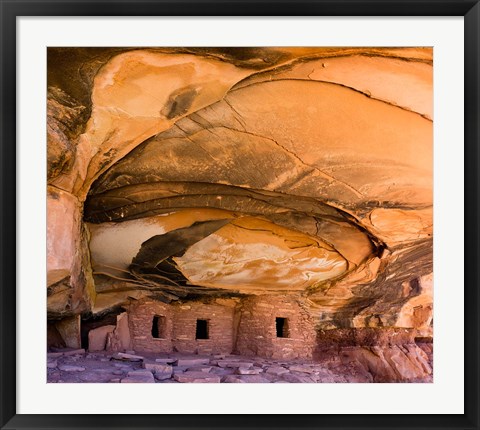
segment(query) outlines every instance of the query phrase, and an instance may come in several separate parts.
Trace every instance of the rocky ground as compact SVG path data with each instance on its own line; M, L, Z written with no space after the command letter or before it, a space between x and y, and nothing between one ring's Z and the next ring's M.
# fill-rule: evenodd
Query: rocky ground
M379 379L372 368L352 359L349 354L326 354L323 358L316 361L296 360L290 361L234 355L218 355L208 356L177 354L148 354L136 355L133 350L128 353L109 353L105 352L87 353L83 349L49 352L47 362L47 382L52 383L219 383L354 383L381 382L400 382ZM430 372L426 372L426 376L420 377L403 378L403 382L432 382L431 367Z

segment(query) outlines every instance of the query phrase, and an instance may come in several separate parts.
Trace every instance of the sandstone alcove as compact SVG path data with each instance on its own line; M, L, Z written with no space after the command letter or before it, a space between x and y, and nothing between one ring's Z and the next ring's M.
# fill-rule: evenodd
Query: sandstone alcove
M433 179L432 48L284 48L48 48L48 179L47 346L51 351L80 348L99 353L227 355L325 364L351 383L358 368L366 375L362 381L431 381L433 325Z

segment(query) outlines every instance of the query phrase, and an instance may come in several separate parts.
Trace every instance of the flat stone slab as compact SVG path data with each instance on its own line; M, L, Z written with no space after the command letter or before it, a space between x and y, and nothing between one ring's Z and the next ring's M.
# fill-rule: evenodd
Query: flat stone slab
M163 381L170 379L171 379L172 375L172 373L165 373L155 372L154 376L156 380Z
M228 383L270 383L271 381L259 375L229 375L224 377L223 382Z
M186 366L190 367L202 365L208 365L210 360L208 357L206 358L181 358L177 359L176 364L178 366Z
M112 374L108 372L103 373L103 374L91 372L86 371L86 372L79 373L79 378L82 382L95 383L105 383L109 382L112 378Z
M220 376L208 373L202 372L198 372L186 371L188 372L174 374L174 380L183 383L218 383L221 381Z
M81 348L82 349L78 349L68 350L64 351L63 354L65 356L79 355L83 355L86 353L85 349Z
M85 349L81 348L82 349L57 349L53 352L47 352L47 357L50 358L57 358L62 356L83 355L85 354Z
M57 358L63 356L63 353L61 352L48 352L47 354L47 358Z
M110 374L113 373L113 369L111 368L90 368L89 371L92 372L102 373L106 373Z
M272 366L267 369L266 372L267 373L275 375L281 375L287 373L289 373L289 370L285 368L278 366Z
M329 383L346 382L344 381L340 381L336 380L334 376L326 376L319 378L315 378L315 382L322 383Z
M255 368L244 368L240 367L236 369L236 373L239 375L256 375L263 372L263 369Z
M194 367L190 367L186 370L188 371L197 372L203 372L207 373L211 371L213 367L211 366L198 366Z
M218 364L219 367L240 368L239 367L245 368L249 368L253 366L253 362L232 361L219 361Z
M136 371L132 371L128 372L127 377L122 379L120 383L155 383L155 380L153 375L151 371L145 370L134 370Z
M270 380L265 378L260 375L243 375L239 376L239 378L248 383L268 383L272 382Z
M316 382L313 379L306 375L297 375L289 373L282 375L282 378L286 381L292 383L312 383Z
M140 369L138 370L133 370L128 372L127 376L139 376L137 375L144 376L146 375L149 376L154 374L149 370L146 370Z
M47 362L47 368L52 369L56 368L58 363L57 360L51 360Z
M142 356L124 353L118 352L119 353L115 353L112 357L112 359L117 360L126 361L139 362L144 360L144 357Z
M134 376L128 377L121 379L120 383L155 383L155 381L153 377L153 374L151 374L151 377L145 376Z
M239 376L235 375L227 375L223 377L221 382L224 383L245 383L245 381L242 381Z
M172 366L168 364L156 363L148 362L144 362L143 365L144 369L146 369L153 372L166 373L172 373Z
M235 370L231 368L224 368L216 367L212 367L210 373L220 375L220 376L231 375L235 372Z
M70 365L63 364L58 366L59 370L69 372L81 372L85 371L85 367L80 366Z
M299 365L290 365L289 368L290 371L293 371L305 373L314 373L316 370L313 368L309 366Z

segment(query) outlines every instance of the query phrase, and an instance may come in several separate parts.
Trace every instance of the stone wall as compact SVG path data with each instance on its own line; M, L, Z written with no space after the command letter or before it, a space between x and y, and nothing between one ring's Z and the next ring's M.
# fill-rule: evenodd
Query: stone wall
M418 331L413 329L393 327L379 328L363 327L365 328L349 328L325 330L318 330L316 343L318 351L327 350L335 348L361 346L365 347L376 346L389 346L411 344L415 343L414 339Z
M129 323L132 345L135 351L152 352L171 352L173 349L172 343L173 331L173 306L157 301L150 300L146 301L133 302L128 310L129 318ZM165 338L154 338L152 335L152 324L154 316L161 316L165 317L165 322L166 326L164 332Z
M169 352L176 351L186 353L211 354L220 353L231 353L233 349L234 333L233 325L234 317L234 302L230 306L220 305L215 303L209 304L198 302L177 303L170 305L155 301L150 300L133 303L129 309L129 321L134 351L151 352ZM155 316L165 317L165 328L162 333L162 338L154 338L152 334L152 324ZM196 339L197 329L197 320L207 320L208 339Z
M271 296L253 296L245 299L238 305L233 301L225 301L220 304L214 301L207 303L193 301L169 305L151 300L133 303L129 310L130 329L132 336L133 347L136 351L151 352L170 352L174 351L198 354L235 353L283 359L311 358L315 347L316 336L313 320L297 298L291 298ZM166 326L162 339L154 338L152 334L152 324L154 316L164 316ZM207 321L208 331L207 339L197 339L197 320ZM277 318L283 319L284 328L282 333L277 333L281 328L277 328Z
M271 296L254 296L244 300L241 309L241 314L236 347L236 352L243 355L254 355L279 359L311 358L314 350L316 337L313 320L309 314L301 305L300 299L294 298ZM287 320L288 330L287 337L277 337L276 318L283 318Z
M392 348L414 346L417 330L397 327L381 328L356 328L325 330L317 330L306 304L300 296L250 296L243 299L211 299L207 301L188 301L169 304L149 299L132 301L128 309L128 323L131 337L131 347L138 352L164 353L177 352L193 354L237 354L287 360L300 358L305 359L316 359L332 353L337 354L345 348L366 348L379 347ZM161 318L161 326L155 334L152 330L155 316ZM125 350L130 341L128 338L120 348L109 348L113 350ZM206 328L202 335L198 329L198 321L202 321ZM126 313L119 315L127 322ZM123 333L123 337L128 337L128 333Z
M180 305L174 305L175 312L174 321L174 332L173 341L175 349L180 352L205 354L226 353L231 353L233 349L234 333L233 327L234 317L234 307L229 307L216 304L204 304L200 302L190 302ZM208 327L208 339L195 339L197 320L206 320Z

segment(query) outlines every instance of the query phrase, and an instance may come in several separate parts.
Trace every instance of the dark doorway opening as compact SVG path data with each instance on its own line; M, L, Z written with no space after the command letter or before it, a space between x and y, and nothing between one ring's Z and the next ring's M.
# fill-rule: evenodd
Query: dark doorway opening
M165 316L161 316L155 315L153 318L152 323L152 327L151 334L153 338L163 339L166 338L166 318Z
M66 346L65 342L57 328L55 324L55 321L51 322L52 321L47 321L47 347L49 351L51 347L56 348L66 348ZM87 346L88 348L88 343Z
M289 334L288 319L286 318L277 317L276 320L276 337L283 338L288 338Z
M209 339L208 326L208 320L198 319L197 318L196 329L196 339Z

